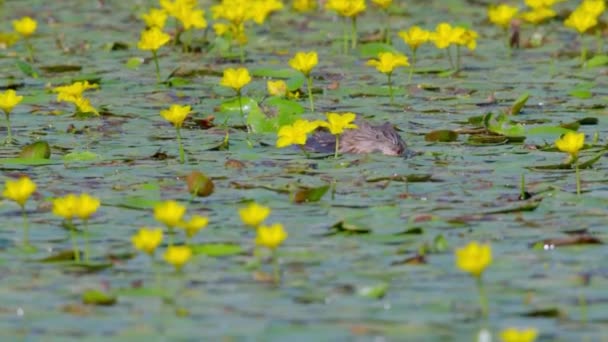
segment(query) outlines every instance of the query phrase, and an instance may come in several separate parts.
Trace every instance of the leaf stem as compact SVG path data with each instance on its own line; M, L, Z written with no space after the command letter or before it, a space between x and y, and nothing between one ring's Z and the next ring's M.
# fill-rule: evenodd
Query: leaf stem
M313 83L312 76L308 75L307 80L308 95L310 104L310 109L313 114L315 112L314 105L314 101L313 97L312 88Z
M178 144L179 154L179 158L180 164L184 164L185 160L185 154L182 142L181 132L180 127L176 127L176 131Z
M581 44L581 56L580 54L581 62L581 67L584 67L585 62L587 58L586 59L587 53L587 49L585 41L583 36L582 33L579 37Z
M7 124L7 133L6 144L8 144L12 143L12 131L9 112L5 111L5 115Z
M22 208L22 212L24 231L23 244L25 248L29 247L29 226L26 212L25 207L25 205L23 205Z
M579 163L577 159L575 167L576 179L576 187L577 195L580 196L581 192L581 182L580 178Z
M158 59L157 52L156 50L152 50L153 57L155 65L157 81L157 83L160 83L160 71Z
M413 73L415 68L416 62L416 54L417 50L415 49L413 49L412 52L412 62L410 66L410 69L408 78L408 82L410 82L412 78Z
M357 45L358 36L357 35L357 17L355 16L353 16L351 20L351 25L352 23L351 30L351 49L356 49Z
M86 220L83 220L84 238L85 245L84 250L84 255L85 263L89 264L90 259L90 255L89 250L90 250L89 241L89 237L88 220L84 219Z
M25 39L25 43L28 53L28 61L31 63L35 62L34 61L34 56L33 47L28 37Z
M393 105L394 105L394 98L393 93L391 73L389 73L387 74L388 82L389 91L390 99L390 104Z
M280 281L280 267L277 253L276 249L273 249L272 252L273 265L273 269L274 279L276 283L279 283Z
M338 134L336 134L335 137L336 142L335 147L335 151L334 158L337 159L338 157L339 147L340 135Z
M75 262L78 263L80 262L80 253L78 248L78 244L76 232L76 229L71 220L67 220L66 224L67 223L69 227L72 242L73 254Z
M479 294L480 304L482 315L483 318L486 319L488 318L489 311L488 307L488 303L487 296L486 297L484 286L483 287L482 275L480 275L475 277L478 290Z

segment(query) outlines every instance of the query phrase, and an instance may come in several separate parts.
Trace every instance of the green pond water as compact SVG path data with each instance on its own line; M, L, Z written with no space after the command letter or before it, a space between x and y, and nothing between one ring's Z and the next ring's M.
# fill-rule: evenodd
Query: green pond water
M323 119L326 111L352 111L376 124L391 121L417 156L407 159L376 154L332 156L314 153L308 160L296 149L275 149L276 134L259 132L250 135L254 146L249 148L232 92L218 85L223 68L238 66L238 49L228 52L211 32L194 32L194 46L203 50L185 55L179 47L163 47L159 52L162 77L172 83L157 85L150 54L135 47L144 24L137 17L156 3L152 1L78 1L6 0L0 8L0 31L10 31L10 21L28 14L39 21L39 29L33 39L36 78L15 64L27 55L22 41L0 52L0 89L14 88L25 98L10 117L18 144L0 147L2 180L28 174L38 185L38 190L26 205L34 254L21 251L22 219L18 206L7 200L0 201L0 341L202 341L322 341L472 341L483 327L495 334L507 327L535 327L543 341L608 341L608 250L602 244L607 238L608 175L603 154L606 148L608 90L605 66L579 67L577 34L561 25L564 17L576 4L572 0L558 5L559 17L537 28L522 25L522 42L536 31L545 36L543 46L514 50L509 58L503 33L485 20L488 1L397 1L390 12L393 31L416 24L430 30L443 21L465 25L479 31L478 47L473 53L463 49L463 71L451 75L445 54L430 43L419 48L418 70L409 82L406 68L395 72L395 105L390 106L385 76L364 63L385 47L378 40L386 17L371 6L358 23L362 45L348 55L341 53L342 22L326 11L303 15L284 10L273 15L264 26L250 26L246 65L255 80L244 89L248 111L300 113L307 119ZM179 275L157 255L157 265L131 246L131 236L142 226L158 226L151 213L155 202L171 198L188 205L188 212L208 216L211 224L194 238L195 256ZM100 198L103 204L89 223L93 262L97 267L76 266L70 259L52 263L44 260L70 248L69 232L51 212L51 199L72 192L87 192ZM280 283L271 282L272 265L266 254L260 270L252 267L255 233L243 227L236 211L251 199L273 208L268 222L282 222L290 236L278 250L281 273ZM304 81L287 63L296 51L317 50L320 64L313 70L316 112L310 114L306 97L294 104L265 99L267 79L284 79L297 86ZM475 280L455 267L453 250L474 240L492 243L493 262L483 275L489 306L488 320L481 318ZM574 169L550 167L564 163L565 155L554 148L554 142L565 130L559 126L588 118L577 130L587 135L580 162L600 158L581 170L583 194L576 196ZM75 119L70 105L56 102L50 88L77 80L97 82L101 88L85 93L103 115L95 118ZM504 127L522 130L526 140L480 137L480 116L507 110L522 94L530 95L520 114L508 117ZM194 113L182 132L188 162L179 165L174 130L158 113L173 103L192 105ZM215 180L213 195L191 201L183 177L197 169ZM39 139L49 142L53 153L47 163L28 163L15 158L23 146ZM318 202L295 204L289 197L299 187L316 187L335 184ZM224 138L223 128L202 129L195 121L214 115L220 124L230 114L230 149L218 150ZM83 305L83 293L97 289L115 297L113 305ZM424 135L440 128L462 132L454 142L428 142ZM94 158L66 160L68 152L94 152ZM531 199L518 201L522 173ZM591 57L596 55L596 38L585 36ZM393 48L409 55L409 49L395 36ZM126 65L131 58L146 58L137 69ZM242 169L225 166L230 159L244 163ZM158 150L170 155L166 160L151 158ZM209 6L216 2L201 2L210 20ZM82 134L67 133L71 124ZM161 274L159 288L154 272Z

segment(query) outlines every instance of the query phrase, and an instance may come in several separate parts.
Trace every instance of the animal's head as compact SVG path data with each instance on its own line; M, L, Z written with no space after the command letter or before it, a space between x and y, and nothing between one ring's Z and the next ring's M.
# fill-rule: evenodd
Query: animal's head
M357 122L358 129L345 131L341 140L340 151L350 153L368 153L379 152L386 155L399 156L403 154L407 148L406 144L396 131L391 124L387 122L379 126L371 126L366 121Z

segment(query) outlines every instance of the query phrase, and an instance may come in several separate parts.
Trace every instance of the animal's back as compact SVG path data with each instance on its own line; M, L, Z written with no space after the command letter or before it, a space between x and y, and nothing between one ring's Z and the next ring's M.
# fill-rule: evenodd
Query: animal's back
M397 156L403 155L407 148L406 144L391 124L387 122L382 125L374 126L363 120L359 120L356 122L358 129L347 129L341 136L339 150L342 153L351 153L360 154L380 152L386 155ZM314 134L307 142L306 149L317 152L324 152L329 153L335 151L335 137L328 132L321 131Z

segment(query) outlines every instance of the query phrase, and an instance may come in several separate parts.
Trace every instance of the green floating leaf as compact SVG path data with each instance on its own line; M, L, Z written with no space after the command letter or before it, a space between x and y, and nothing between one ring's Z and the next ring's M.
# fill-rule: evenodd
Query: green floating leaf
M71 261L75 260L74 256L74 252L71 248L70 250L65 250L59 251L51 255L44 258L38 260L39 262L50 263L62 262Z
M580 124L581 125L596 125L599 123L599 119L596 117L586 117L584 118L578 120L578 121Z
M582 99L587 99L592 97L592 93L590 90L586 89L574 89L569 92L569 95L571 95L571 96Z
M484 135L481 134L477 135L469 135L468 142L473 144L480 145L487 145L485 144L494 145L499 145L508 143L509 139L505 136L501 135Z
M82 300L84 304L98 305L103 306L109 306L114 305L117 301L117 297L111 294L108 294L99 290L86 290L82 295Z
M379 43L375 42L375 43L362 44L359 48L359 51L361 58L377 58L379 53L383 52L387 52L400 53L398 50L391 45L383 43Z
M16 63L17 68L24 74L27 76L34 78L38 78L40 74L40 72L36 70L33 66L28 63L21 60L17 60Z
M255 99L244 97L242 101L244 115L246 116L247 124L251 129L253 133L276 133L281 126L292 123L299 118L304 111L304 108L299 103L289 100L276 97L269 98L266 102L264 108L268 113L263 112ZM238 99L234 99L221 104L220 109L223 115L229 115L236 118L240 117L239 103ZM221 121L223 119L217 118Z
M597 237L586 234L577 234L575 235L569 236L561 238L549 239L538 241L532 244L532 248L536 250L543 250L548 247L552 249L556 247L578 246L581 245L600 245L604 243Z
M576 131L578 130L580 126L580 122L576 121L573 122L560 124L562 125L559 126L565 128L569 130Z
M371 233L371 229L367 228L360 227L352 224L347 223L343 221L338 221L340 222L335 223L331 228L332 231L328 234L326 235L333 235L342 233L343 234L367 234Z
M587 99L592 97L592 89L597 85L593 82L584 82L576 85L569 93L571 96L583 99Z
M66 162L93 161L102 159L101 158L101 156L92 152L88 151L79 151L75 152L72 152L65 155L64 154L63 160Z
M420 182L427 182L438 181L433 179L431 174L410 174L408 175L399 175L385 176L370 178L366 179L366 182L374 183L375 182L388 181L386 180L401 182L415 183Z
M48 73L57 73L72 72L81 71L83 66L79 65L50 65L48 66L41 66L40 69Z
M293 69L287 68L277 69L279 68L257 68L250 71L253 76L264 77L279 78L286 79L302 73Z
M579 161L579 169L585 169L590 167L594 164L606 153L605 151L601 151L590 159L585 161Z
M56 164L61 164L62 162L57 160L53 160L41 158L0 158L0 165L19 165L38 166Z
M508 116L504 114L494 115L490 113L486 115L485 122L486 128L491 132L508 137L525 137L526 133L523 125L518 123L514 123L509 120Z
M436 130L431 132L430 132L425 135L425 141L432 142L452 142L457 140L458 138L458 133L454 131L450 130Z
M536 210L542 201L542 198L537 198L524 202L517 202L517 205L495 210L489 211L483 214L502 214L519 212L523 212L532 211Z
M114 293L115 295L122 296L145 297L156 297L165 298L171 294L166 290L162 288L148 287L135 287L133 288L129 288L117 289Z
M528 317L546 317L550 318L561 317L565 317L565 313L564 313L557 308L544 308L540 309L536 309L521 314L521 316Z
M330 187L328 184L323 186L314 188L300 188L294 193L292 198L293 202L297 203L312 202L318 202L329 189Z
M439 253L447 251L449 247L447 240L443 234L438 234L433 240L433 251Z
M31 144L24 146L19 154L19 158L30 159L49 159L51 154L50 145L45 141L38 141Z
M608 56L606 55L595 55L595 56L588 60L587 60L585 64L586 68L593 68L603 66L608 64Z
M539 136L546 135L558 137L572 130L563 127L555 126L537 126L539 127L534 127L527 130L527 136Z
M191 246L193 254L201 254L212 257L219 257L236 255L241 254L244 252L243 248L239 245L235 244L223 243L209 243L196 245Z
M362 287L358 290L358 294L363 297L374 299L379 299L383 298L386 294L389 288L389 284L387 283L381 283L376 285L370 286L366 286Z
M510 114L513 115L517 115L525 105L529 98L529 93L524 93L514 102L510 109Z

